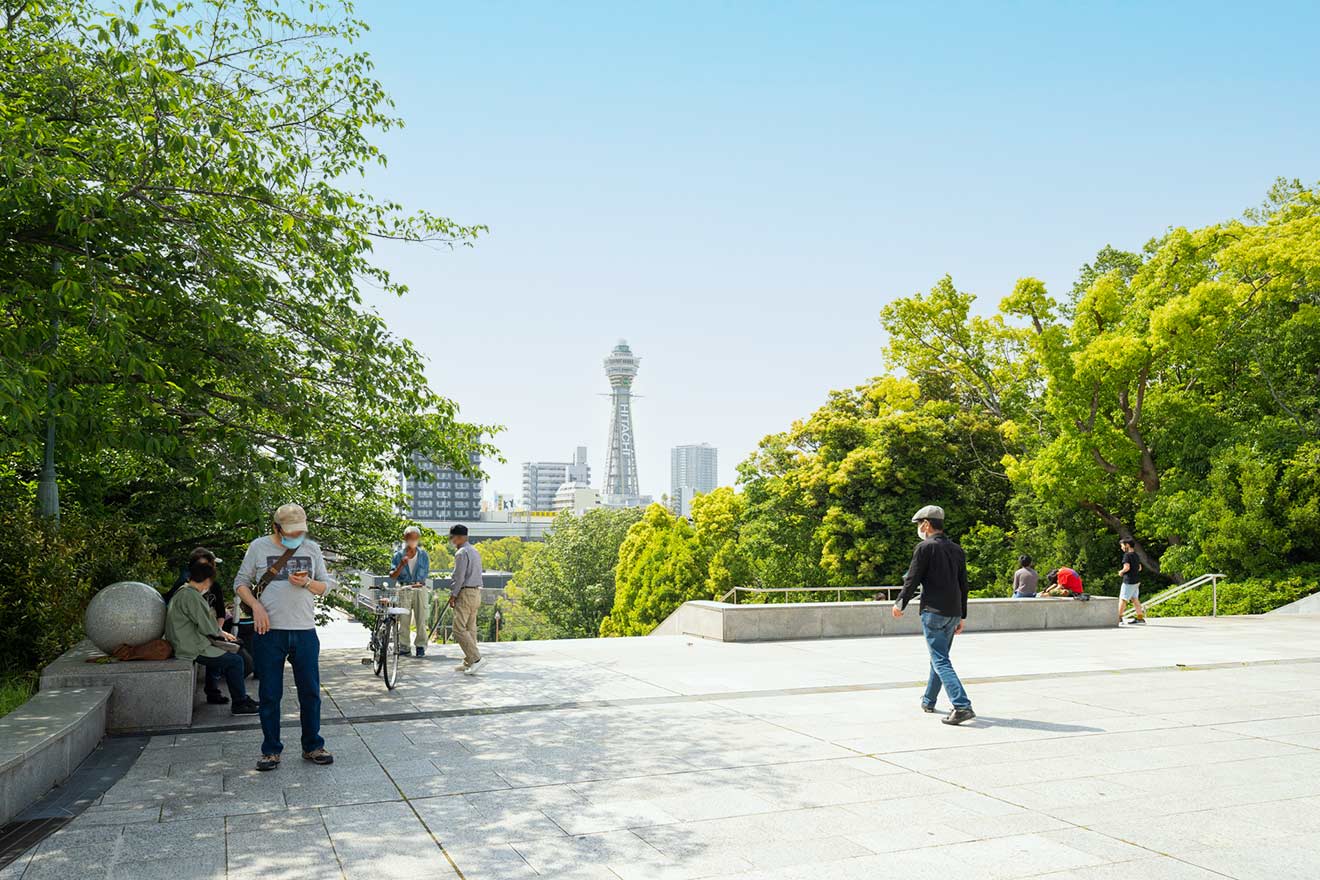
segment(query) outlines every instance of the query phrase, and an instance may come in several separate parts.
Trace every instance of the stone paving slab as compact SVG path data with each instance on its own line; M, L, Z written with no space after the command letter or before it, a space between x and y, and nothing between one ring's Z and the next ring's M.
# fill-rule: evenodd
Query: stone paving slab
M337 762L326 769L297 760L296 739L279 771L255 772L260 733L216 714L214 729L154 736L132 769L81 815L0 873L0 880L59 878L437 878L607 878L763 880L957 876L1075 880L1320 877L1320 617L1157 621L1143 630L964 634L954 652L980 717L962 728L949 728L917 708L925 659L918 637L743 645L662 638L492 645L490 671L472 678L454 674L448 647L404 664L399 689L389 693L350 649L323 653L327 743Z

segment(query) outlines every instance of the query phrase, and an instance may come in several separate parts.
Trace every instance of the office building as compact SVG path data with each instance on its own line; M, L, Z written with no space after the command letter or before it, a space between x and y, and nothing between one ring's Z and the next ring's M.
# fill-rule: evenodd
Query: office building
M671 450L671 507L678 514L685 517L690 515L691 499L697 495L706 493L716 489L718 482L718 456L716 448L707 443L677 446Z
M425 474L416 480L400 476L406 497L407 515L415 521L458 522L477 519L480 514L482 479L467 476L448 467L436 464L420 454L414 454L414 462ZM474 452L470 459L474 468L480 467L480 455Z
M577 446L572 462L523 462L523 472L522 493L524 505L534 511L548 511L554 509L554 499L559 487L566 483L575 482L590 484L590 469L587 463L587 447Z
M584 482L567 482L560 486L555 495L553 504L556 512L568 510L580 515L601 506L601 498L599 493Z
M641 505L635 448L631 405L632 397L632 383L638 371L640 359L633 354L626 341L621 339L604 361L605 370L611 386L611 414L602 500L607 507L635 507Z

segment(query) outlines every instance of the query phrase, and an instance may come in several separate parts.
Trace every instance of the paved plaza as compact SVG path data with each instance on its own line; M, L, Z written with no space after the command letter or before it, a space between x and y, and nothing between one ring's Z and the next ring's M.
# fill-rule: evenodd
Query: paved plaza
M490 670L474 678L455 674L456 648L437 646L425 660L405 659L398 689L389 693L352 648L327 650L322 657L326 741L337 762L324 769L299 760L291 683L284 767L264 775L253 770L261 739L252 722L206 707L194 731L151 737L128 772L77 818L0 873L0 880L202 878L469 878L658 878L1049 878L1057 880L1192 880L1228 877L1314 880L1320 866L1320 616L1158 620L1143 629L969 633L958 638L954 655L980 718L958 729L918 710L926 651L919 637L728 645L680 637L487 645Z

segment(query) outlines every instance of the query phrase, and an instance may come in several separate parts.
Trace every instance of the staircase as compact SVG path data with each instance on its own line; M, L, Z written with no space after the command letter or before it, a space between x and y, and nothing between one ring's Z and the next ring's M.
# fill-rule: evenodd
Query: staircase
M1224 574L1214 574L1205 574L1182 583L1173 585L1142 603L1146 609L1155 607L1181 595L1209 584L1213 590L1212 607L1212 616L1217 616L1217 583L1226 577ZM1129 608L1123 614L1123 619L1132 619L1135 615L1135 609Z

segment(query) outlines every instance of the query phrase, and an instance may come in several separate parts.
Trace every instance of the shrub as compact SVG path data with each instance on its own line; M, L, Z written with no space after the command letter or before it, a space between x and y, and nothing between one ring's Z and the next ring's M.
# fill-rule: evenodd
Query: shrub
M0 504L0 599L0 669L23 673L40 668L83 638L83 613L94 592L113 582L130 579L152 581L161 573L162 563L139 532L129 525L112 520L87 519L75 511L66 514L60 527L34 513L29 504Z
M1218 613L1225 615L1260 614L1268 612L1320 590L1320 565L1298 566L1276 574L1219 583L1218 589ZM1212 612L1213 591L1209 586L1190 592L1150 609L1149 616L1209 616Z

